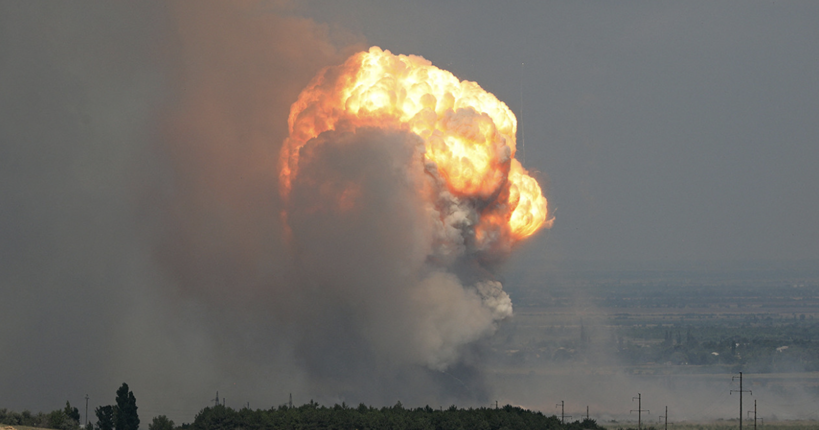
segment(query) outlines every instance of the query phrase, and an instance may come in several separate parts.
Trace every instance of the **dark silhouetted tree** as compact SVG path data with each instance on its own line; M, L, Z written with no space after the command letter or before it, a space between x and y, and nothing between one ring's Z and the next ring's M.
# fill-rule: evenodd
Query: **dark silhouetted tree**
M67 416L63 410L55 410L48 414L48 427L52 429L66 430L75 429L77 428L77 424L68 416Z
M140 421L138 417L136 402L135 397L132 391L129 391L129 386L124 382L121 387L117 390L115 417L115 430L138 430Z
M97 424L96 426L98 430L114 430L114 419L115 413L114 406L109 405L105 406L100 406L95 409L95 414L97 417Z
M80 414L78 408L74 407L73 409L68 401L67 400L64 412L66 416L74 421L79 425L80 418Z
M148 425L148 430L174 430L175 426L173 421L168 419L165 415L160 415L153 418L152 422Z

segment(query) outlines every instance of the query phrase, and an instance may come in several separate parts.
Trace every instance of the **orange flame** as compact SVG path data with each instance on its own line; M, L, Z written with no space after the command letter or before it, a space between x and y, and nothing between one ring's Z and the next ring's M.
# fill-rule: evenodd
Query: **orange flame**
M475 228L475 240L480 243L499 234L514 241L528 237L543 227L550 227L552 219L548 219L547 203L538 184L514 157L515 153L517 121L513 113L505 104L473 82L461 81L449 72L438 68L420 56L396 55L373 46L369 51L353 55L342 65L325 69L319 73L292 106L289 118L289 136L281 149L280 192L286 199L299 169L299 151L308 141L329 130L352 131L360 127L392 128L412 132L424 140L426 164L442 178L448 191L459 198L476 200L481 208L480 219Z

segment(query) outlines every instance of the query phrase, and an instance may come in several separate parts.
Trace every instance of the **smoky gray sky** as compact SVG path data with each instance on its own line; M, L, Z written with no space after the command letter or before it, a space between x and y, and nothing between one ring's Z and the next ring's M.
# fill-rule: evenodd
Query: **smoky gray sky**
M290 104L317 71L373 44L397 54L417 54L461 78L475 81L509 105L519 118L518 155L543 185L555 216L554 226L523 245L508 266L523 272L549 265L597 260L610 263L819 259L819 72L819 5L815 2L729 1L676 2L514 1L309 1L247 2L239 9L217 4L0 2L0 388L0 408L52 410L90 395L92 406L112 403L115 390L125 380L136 393L144 424L160 412L187 422L218 390L231 401L263 406L284 403L287 391L320 399L392 403L397 396L423 403L424 382L447 385L418 369L393 368L394 358L379 371L399 376L364 383L367 396L350 389L338 374L363 372L383 357L406 356L386 335L361 328L391 312L392 298L363 299L363 318L357 305L326 312L337 299L304 294L312 288L283 244L275 167ZM322 317L355 334L349 342L369 352L343 351L340 361L357 365L340 369L322 360L338 333L317 328ZM459 398L444 386L435 401ZM321 239L306 240L305 249L320 249ZM375 278L395 276L381 266Z
M819 31L814 24L819 8L814 2L551 2L444 2L308 1L319 18L361 31L370 43L401 53L417 53L464 79L474 80L506 102L517 114L525 133L526 167L541 172L556 219L553 229L535 240L530 250L557 260L602 260L606 261L685 260L819 259L819 168L819 121L815 120L819 107Z

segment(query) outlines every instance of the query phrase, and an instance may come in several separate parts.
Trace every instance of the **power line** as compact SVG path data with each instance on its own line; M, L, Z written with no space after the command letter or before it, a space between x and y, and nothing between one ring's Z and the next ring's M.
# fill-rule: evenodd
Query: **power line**
M739 405L740 409L739 420L739 430L742 430L743 418L742 396L743 392L748 392L753 395L751 390L743 390L742 387L743 380L742 376L742 372L739 372L738 378L740 382L739 390L731 390L729 394L731 394L734 392L739 392ZM738 377L732 377L732 381Z
M637 412L638 412L638 430L642 429L641 428L641 412L645 411L649 413L651 412L648 410L642 410L641 403L641 395L639 392L637 397L633 397L632 400L633 402L636 398L638 401L638 409L636 410L631 410L630 413Z
M754 430L758 429L757 428L756 423L759 419L761 422L762 418L757 418L757 401L755 398L754 405L754 409L753 411L747 411L748 415L749 414L752 412L754 413Z
M665 406L665 415L659 416L658 419L658 423L659 423L661 418L664 418L665 420L665 430L667 430L668 418L668 408L669 407Z
M564 423L565 421L565 416L566 418L564 406L564 402L562 399L561 403L556 405L556 407L559 406L561 407L561 423ZM573 416L567 416L570 418Z

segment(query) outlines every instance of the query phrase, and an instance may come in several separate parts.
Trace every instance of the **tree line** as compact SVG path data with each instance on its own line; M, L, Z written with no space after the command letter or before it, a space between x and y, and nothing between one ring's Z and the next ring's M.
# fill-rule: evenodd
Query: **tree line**
M48 413L39 412L35 413L25 410L20 413L8 410L4 408L0 408L0 424L9 425L23 426L47 428L63 430L79 430L79 425L80 415L79 411L76 407L72 407L67 401L64 409L58 409Z
M391 407L375 408L361 404L357 407L351 407L345 404L327 407L311 402L300 407L282 406L265 410L253 410L246 408L237 410L221 405L207 407L198 413L192 423L180 426L178 430L274 430L283 429L306 430L333 429L386 430L451 430L462 429L489 430L532 430L536 429L551 430L605 430L592 419L563 423L556 417L509 405L499 408L471 408L463 409L452 406L447 409L434 409L428 406L421 408L404 408L400 402Z
M126 383L123 383L116 393L115 405L98 406L95 410L97 420L96 425L90 421L84 429L89 430L138 430L140 422L138 415L135 396ZM4 408L0 409L0 424L16 426L24 426L64 430L81 430L79 410L67 401L65 408L46 413L39 412L34 414L26 410L20 413L8 410Z
M541 413L509 405L499 408L458 408L454 405L446 409L434 409L428 406L421 408L404 408L400 401L395 406L378 408L361 404L354 408L343 403L328 408L312 401L302 406L283 405L265 410L244 408L238 410L222 405L204 408L195 417L192 423L177 426L164 415L155 416L148 426L148 430L336 430L346 429L369 430L512 430L606 430L591 419L563 423L555 415L547 416ZM140 422L138 415L135 396L124 382L117 391L115 404L95 407L96 423L89 422L84 430L138 430ZM81 430L79 411L67 401L65 408L48 413L31 414L28 410L21 413L0 409L0 424L49 428L61 430Z

